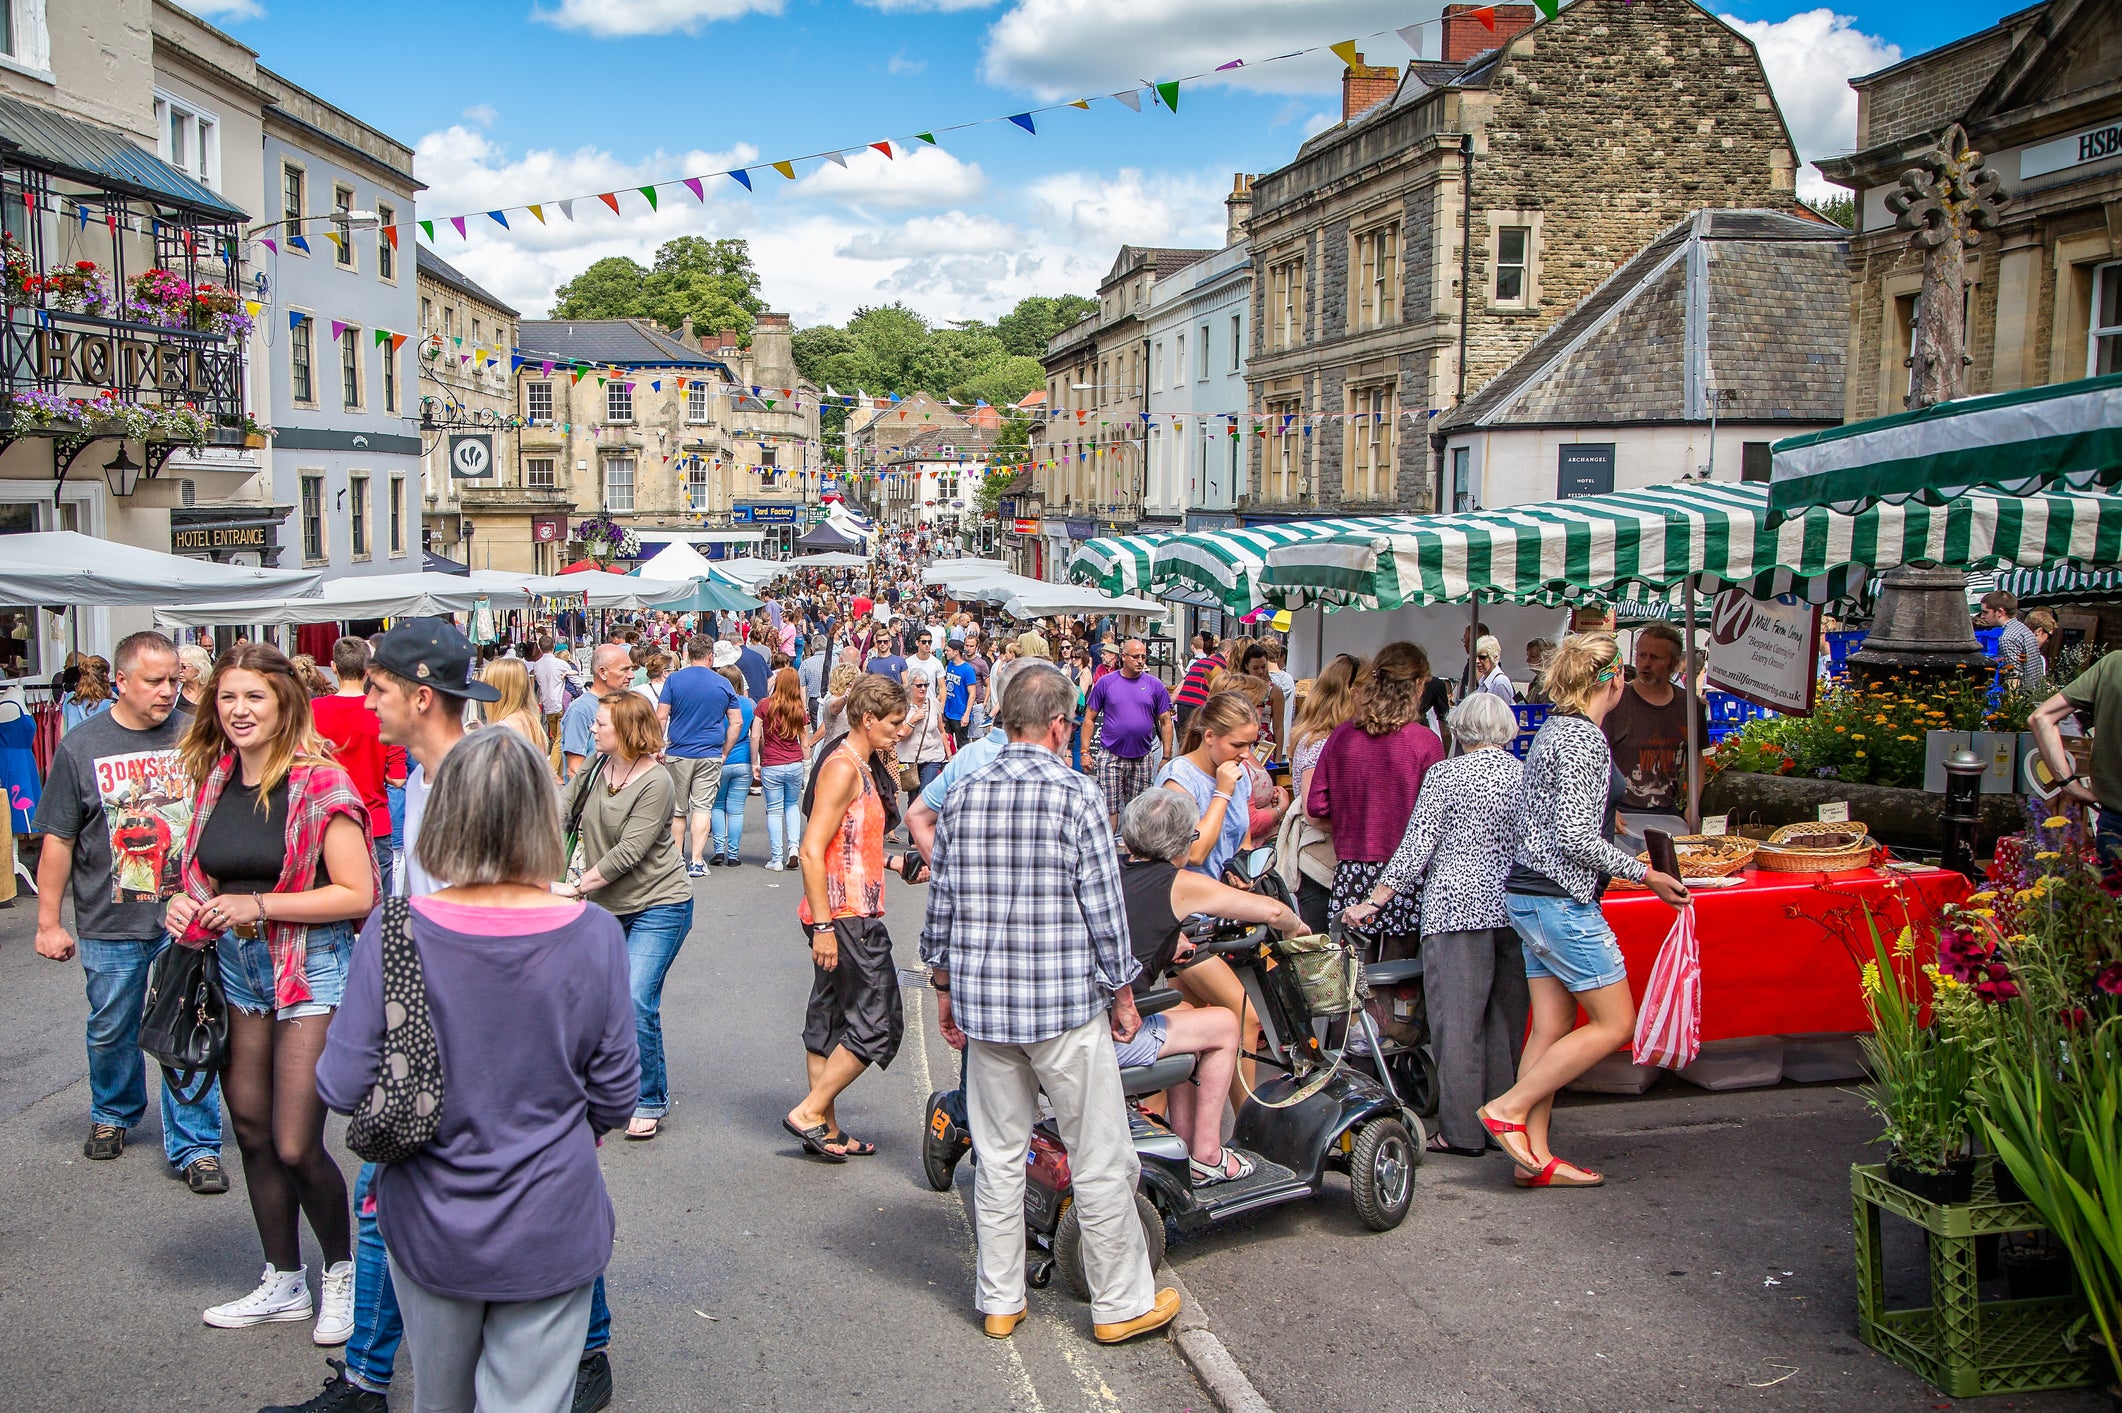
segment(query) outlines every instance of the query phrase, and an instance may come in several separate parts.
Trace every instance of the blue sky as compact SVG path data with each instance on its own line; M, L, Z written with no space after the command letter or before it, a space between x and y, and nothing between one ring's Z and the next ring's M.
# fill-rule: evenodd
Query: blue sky
M580 195L868 142L1083 96L1385 30L1362 44L1370 63L1401 63L1412 52L1390 30L1437 16L1442 0L568 0L363 0L358 12L296 0L195 0L192 7L259 51L262 62L417 149L425 216ZM651 217L634 198L618 220L591 200L573 222L474 225L469 243L443 227L439 251L529 314L542 313L554 285L606 254L649 260L657 243L683 233L748 237L770 302L805 323L842 319L860 304L902 299L933 318L990 317L1029 293L1089 292L1121 243L1220 245L1231 173L1273 169L1338 112L1339 61L1325 55L1249 68L1182 89L1177 113L1110 103L1039 117L1036 138L1004 123L946 136L940 149L848 156L846 168L802 162L796 183L758 171L752 196L720 177L700 204L681 190ZM1856 107L1844 80L1991 24L2017 6L2002 0L1933 0L1920 6L1851 0L1827 8L1780 0L1728 0L1710 5L1755 38L1805 157L1848 150Z

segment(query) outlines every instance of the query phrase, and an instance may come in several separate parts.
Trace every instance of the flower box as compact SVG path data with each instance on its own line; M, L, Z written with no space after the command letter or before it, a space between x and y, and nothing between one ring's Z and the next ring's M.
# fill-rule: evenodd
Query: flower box
M1942 796L1921 790L1853 783L1835 780L1727 771L1710 780L1702 792L1702 808L1705 815L1727 814L1734 832L1747 825L1773 826L1816 820L1820 805L1840 801L1849 803L1849 818L1866 823L1873 837L1898 846L1935 849L1943 844ZM1980 802L1982 838L1991 839L2016 831L2024 820L2020 798L2009 795L1983 795Z
M2098 1381L2099 1367L2083 1333L2069 1341L2070 1330L2085 1316L2085 1303L2078 1295L2022 1300L1982 1301L1978 1298L1976 1242L1979 1237L2046 1229L2031 1205L1999 1199L1987 1162L1979 1165L1970 1202L1947 1205L1930 1202L1887 1181L1883 1165L1854 1165L1851 1170L1859 1338L1951 1397L2086 1387ZM1913 1222L1929 1235L1931 1305L1903 1310L1886 1309L1882 1217L1888 1212Z

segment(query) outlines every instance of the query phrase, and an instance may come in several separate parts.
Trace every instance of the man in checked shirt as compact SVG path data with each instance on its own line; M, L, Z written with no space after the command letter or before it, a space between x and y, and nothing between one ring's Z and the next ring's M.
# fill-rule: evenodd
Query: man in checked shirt
M952 1045L965 1048L968 1115L977 1159L978 1301L989 1337L1007 1338L1027 1311L1024 1271L1024 1170L1038 1093L1043 1090L1054 1109L1069 1156L1097 1340L1113 1344L1171 1323L1181 1306L1176 1290L1157 1290L1133 1200L1139 1175L1113 1041L1131 1038L1141 1025L1131 988L1140 966L1132 955L1105 801L1093 782L1070 769L1066 757L1076 687L1058 672L1035 672L1013 680L998 717L1010 740L994 760L949 791L937 816L931 889L920 951L932 970L942 1032Z

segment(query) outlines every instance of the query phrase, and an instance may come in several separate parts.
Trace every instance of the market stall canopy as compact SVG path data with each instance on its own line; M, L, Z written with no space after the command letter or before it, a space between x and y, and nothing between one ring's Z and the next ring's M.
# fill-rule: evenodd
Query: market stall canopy
M172 627L279 625L469 613L481 596L489 597L497 608L519 607L516 583L524 576L504 575L505 585L490 577L483 582L469 574L417 573L340 578L326 583L320 593L306 597L285 597L264 601L225 600L212 602L167 604L155 607L156 622Z
M636 577L677 582L704 579L718 580L731 588L748 588L724 572L725 565L709 560L689 543L673 542L664 546L632 573Z
M1955 400L1913 411L1784 439L1772 447L1770 514L1775 518L1816 506L1855 511L1873 502L1942 504L1978 488L2018 494L2048 489L2092 489L2122 482L2122 373L2091 379Z
M712 578L704 576L693 581L690 590L674 600L653 604L654 609L672 612L749 612L763 606L763 601Z
M0 603L84 607L153 606L189 596L203 601L276 599L315 594L324 579L319 570L280 570L227 565L162 552L68 531L15 534L0 539Z
M968 558L948 560L930 565L922 570L921 581L924 586L949 588L955 584L969 584L1013 573L1002 562L988 559Z
M1163 615L1167 606L1157 601L1131 596L1107 595L1086 586L1048 583L1036 580L1027 580L1000 600L1003 612L1012 618L1023 621L1059 614Z
M840 552L825 552L798 556L781 563L783 570L802 568L857 568L866 567L869 561L866 555Z
M1268 553L1277 546L1334 535L1413 526L1416 518L1399 515L1294 521L1243 528L1088 540L1069 561L1070 578L1113 592L1148 592L1173 601L1223 610L1241 616L1265 604L1261 583Z
M530 597L586 595L588 607L594 609L643 609L666 603L687 594L692 586L688 582L660 580L589 570L547 577L519 576L519 590Z
M2122 495L2056 492L2019 497L1975 492L1936 507L1913 501L1874 505L1851 515L1815 506L1774 526L1768 522L1769 486L1718 482L1675 485L1451 515L1412 517L1405 527L1291 543L1270 552L1265 593L1282 607L1377 608L1483 599L1554 603L1620 593L1651 597L1674 591L1692 576L1705 591L1737 586L1760 598L1796 592L1815 604L1853 597L1872 573L1908 564L1972 567L2115 563L2122 554Z
M747 557L736 559L710 562L717 574L732 581L747 591L754 591L762 585L788 573L787 563Z
M423 571L428 572L456 576L467 576L470 572L470 566L424 550L422 554Z
M796 548L808 551L848 551L861 552L865 547L862 537L827 520L815 525L793 542Z
M1152 583L1154 547L1171 536L1164 534L1145 534L1125 537L1096 537L1084 542L1070 558L1067 571L1072 581L1091 585L1109 593L1140 594Z

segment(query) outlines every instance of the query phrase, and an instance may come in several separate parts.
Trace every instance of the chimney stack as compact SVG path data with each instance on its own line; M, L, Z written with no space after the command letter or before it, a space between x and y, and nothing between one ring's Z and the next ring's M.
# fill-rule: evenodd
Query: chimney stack
M796 380L792 349L792 331L790 319L785 313L764 312L756 317L752 335L753 378L759 385L773 389L792 388Z
M683 317L678 333L678 337L680 341L690 347L698 347L692 318L689 314Z
M1444 7L1442 56L1445 62L1464 63L1495 50L1535 24L1540 17L1532 4L1498 4L1491 7L1463 4L1449 4ZM1476 16L1477 11L1493 9L1494 32Z
M737 350L739 346L739 338L736 329L726 328L720 331L718 336L717 349L719 353L731 353Z
M1358 51L1355 63L1345 68L1342 83L1343 121L1347 122L1392 97L1398 85L1399 69L1389 66L1372 66L1363 62L1364 56Z
M1246 237L1246 223L1249 218L1252 204L1252 188L1255 178L1250 174L1236 173L1233 179L1233 188L1225 203L1227 212L1226 245L1233 245Z

